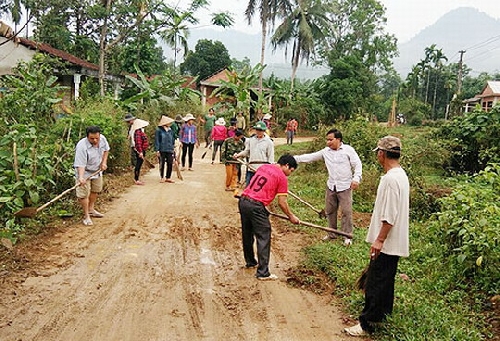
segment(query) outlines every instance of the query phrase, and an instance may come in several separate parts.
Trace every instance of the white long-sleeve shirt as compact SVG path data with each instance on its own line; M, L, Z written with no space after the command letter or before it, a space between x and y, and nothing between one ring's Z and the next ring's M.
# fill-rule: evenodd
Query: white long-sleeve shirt
M309 163L323 159L327 168L329 176L327 181L327 185L330 190L343 191L351 187L351 181L361 182L362 174L362 164L360 159L353 147L342 143L339 148L340 149L335 150L328 147L313 153L294 156L297 162L302 163Z

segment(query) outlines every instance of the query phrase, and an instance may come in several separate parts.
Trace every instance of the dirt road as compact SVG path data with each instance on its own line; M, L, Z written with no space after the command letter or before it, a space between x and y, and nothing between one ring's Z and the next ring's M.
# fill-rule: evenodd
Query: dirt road
M281 279L273 282L262 282L254 279L254 271L242 268L243 263L237 202L230 193L224 191L224 165L210 165L210 157L200 158L204 148L195 150L194 172L183 171L184 180L172 184L160 183L156 168L144 176L146 186L133 186L109 205L99 205L106 217L94 220L95 226L74 225L62 228L49 239L33 244L23 257L29 265L24 272L0 272L0 341L31 340L69 341L84 340L145 340L149 341L170 340L349 340L340 332L345 325L329 293L321 295L287 285L286 270L296 265L301 247L311 239L283 221L273 221L273 240L270 268Z

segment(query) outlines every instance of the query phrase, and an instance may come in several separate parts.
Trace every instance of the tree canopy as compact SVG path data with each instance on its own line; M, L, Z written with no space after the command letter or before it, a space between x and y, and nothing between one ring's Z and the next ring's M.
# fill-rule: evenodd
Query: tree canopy
M207 78L215 73L224 69L231 65L231 59L227 48L219 41L215 41L204 39L203 40L199 40L195 47L195 51L190 51L184 61L180 66L181 73L187 75L198 76L200 81Z

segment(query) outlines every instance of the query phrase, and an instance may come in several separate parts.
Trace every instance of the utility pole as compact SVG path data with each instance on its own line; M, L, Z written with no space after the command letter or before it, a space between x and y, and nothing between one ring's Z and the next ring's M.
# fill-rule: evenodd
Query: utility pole
M459 53L460 53L460 57L458 65L458 71L457 90L457 95L460 95L462 86L462 80L463 58L463 54L467 51L463 50L460 50Z

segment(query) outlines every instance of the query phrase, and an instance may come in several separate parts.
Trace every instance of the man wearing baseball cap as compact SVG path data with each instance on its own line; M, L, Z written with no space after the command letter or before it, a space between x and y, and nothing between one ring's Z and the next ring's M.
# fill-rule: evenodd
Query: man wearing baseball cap
M274 163L274 145L272 140L265 133L267 127L265 123L259 120L253 127L255 131L255 135L245 140L245 150L234 155L235 160L242 157L248 157L248 164L246 176L246 185L247 187L256 170L263 164L267 164Z
M386 136L379 140L375 150L379 164L383 167L385 175L381 177L378 188L370 225L367 235L366 241L371 244L370 251L370 263L365 284L365 304L357 325L343 330L351 336L363 336L373 332L377 323L383 321L387 315L392 314L394 299L394 285L398 262L400 257L408 257L409 253L409 198L410 190L408 178L399 161L402 149L400 139L393 136Z

